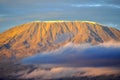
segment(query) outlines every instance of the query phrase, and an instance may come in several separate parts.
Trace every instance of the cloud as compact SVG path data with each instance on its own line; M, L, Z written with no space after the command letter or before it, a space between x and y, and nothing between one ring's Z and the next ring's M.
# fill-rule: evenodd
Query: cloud
M93 45L87 44L77 45L70 43L66 45L65 46L53 51L48 52L44 52L31 57L26 58L22 60L23 63L34 64L39 64L43 65L48 64L69 66L85 66L83 67L90 66L94 66L92 67L99 66L120 66L119 63L120 65L120 44L118 43L114 43L108 42L110 43L105 43L95 46L91 46Z
M7 15L0 14L0 16L1 18Z
M111 41L110 42L104 43L98 44L100 45L82 44L78 45L71 43L69 43L62 47L56 50L55 50L48 52L44 52L34 56L23 59L22 62L24 64L34 64L35 68L36 67L33 71L32 67L31 69L27 69L23 71L20 72L22 72L22 76L19 77L27 79L31 78L48 79L60 78L69 77L81 77L86 76L90 78L91 77L100 76L119 75L120 73L120 53L120 43L118 42L119 43Z
M54 67L50 69L47 70L47 69L42 68L38 67L38 68L34 70L31 72L30 73L28 69L27 71L27 69L23 71L23 74L25 74L20 77L26 79L32 78L47 79L61 78L68 77L76 77L89 76L87 77L94 76L92 77L97 76L102 76L100 75L108 76L112 74L117 75L115 74L119 74L120 70L116 68L102 67L103 68L97 67L99 68L91 67L80 67L82 68L76 67Z
M99 44L99 46L109 47L120 48L120 42L109 41L104 43Z
M106 23L108 22L102 24L106 26L117 27L118 25L114 23Z
M120 6L119 5L109 4L73 4L70 6L75 7L108 7L115 8L119 8L120 10Z
M101 7L103 5L99 4L92 4L94 5L88 4L73 4L70 6L75 7Z

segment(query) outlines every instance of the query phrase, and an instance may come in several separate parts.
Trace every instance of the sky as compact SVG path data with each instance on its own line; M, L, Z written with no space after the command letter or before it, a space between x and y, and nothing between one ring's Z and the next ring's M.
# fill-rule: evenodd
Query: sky
M69 20L73 21L75 20L90 21L94 21L104 25L111 26L120 29L120 0L0 0L0 33L3 32L8 29L15 26L29 22L38 20L42 21L55 20Z

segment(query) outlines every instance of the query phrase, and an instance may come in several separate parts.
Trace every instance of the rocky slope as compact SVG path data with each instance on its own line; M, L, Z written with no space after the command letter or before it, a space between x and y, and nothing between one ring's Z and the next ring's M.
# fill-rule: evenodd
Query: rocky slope
M120 30L118 30L114 28L108 27L98 24L94 22L73 21L72 21L48 21L43 22L32 22L20 25L6 31L0 34L0 55L1 57L5 56L10 57L13 55L19 58L21 58L45 51L49 51L60 47L65 44L71 42L76 44L89 43L93 44L97 44L110 41L120 41Z

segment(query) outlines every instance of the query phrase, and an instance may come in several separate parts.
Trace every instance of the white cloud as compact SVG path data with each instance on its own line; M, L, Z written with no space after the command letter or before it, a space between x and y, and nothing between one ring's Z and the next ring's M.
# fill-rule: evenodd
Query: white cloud
M47 79L62 78L63 77L71 77L75 76L73 77L88 76L94 76L92 77L96 76L105 75L118 74L120 70L116 68L104 67L97 67L99 68L93 67L54 67L48 70L38 67L38 68L31 72L28 71L30 70L26 70L25 69L24 74L22 70L22 73L25 75L21 76L23 78L27 78L25 79L30 78L34 78L38 79L36 78Z
M73 4L70 6L75 7L99 7L103 5L98 4Z
M120 8L120 6L119 5L109 4L73 4L70 6L75 7L107 7L116 8Z

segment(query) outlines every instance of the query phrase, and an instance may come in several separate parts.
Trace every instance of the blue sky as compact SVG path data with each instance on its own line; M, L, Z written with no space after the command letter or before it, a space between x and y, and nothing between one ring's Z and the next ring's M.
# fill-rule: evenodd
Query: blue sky
M8 29L17 25L19 25L28 22L39 20L45 21L48 20L81 20L94 21L105 25L114 27L120 29L120 0L0 0L0 32L2 32Z

